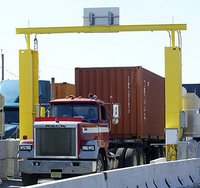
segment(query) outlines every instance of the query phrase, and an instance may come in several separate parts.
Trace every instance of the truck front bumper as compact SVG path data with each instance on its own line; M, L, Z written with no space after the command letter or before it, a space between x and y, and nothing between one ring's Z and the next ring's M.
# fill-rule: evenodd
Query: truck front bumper
M26 173L29 174L51 174L53 170L54 171L58 171L62 173L60 174L86 174L96 172L96 161L74 161L54 160L34 160L23 159L19 160L19 168L20 172Z

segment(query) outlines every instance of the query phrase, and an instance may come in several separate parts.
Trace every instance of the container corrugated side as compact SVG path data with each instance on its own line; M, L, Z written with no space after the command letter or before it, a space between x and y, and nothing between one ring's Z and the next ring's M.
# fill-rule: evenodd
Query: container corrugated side
M89 93L93 93L97 95L99 99L103 100L107 103L112 102L116 102L120 104L121 113L120 122L118 125L113 125L111 132L111 137L116 138L124 138L158 136L164 136L164 79L161 77L151 72L140 67L106 67L102 68L75 68L75 90L76 96L80 95L84 97L87 97ZM106 105L109 110L109 105Z
M144 104L143 103L143 108L141 113L139 114L143 114L143 119L142 117L143 122L141 128L141 135L162 136L164 136L165 118L165 92L164 88L165 84L164 78L161 77L143 68L141 68L142 78L140 81L138 78L138 81L143 82L143 98L142 100Z

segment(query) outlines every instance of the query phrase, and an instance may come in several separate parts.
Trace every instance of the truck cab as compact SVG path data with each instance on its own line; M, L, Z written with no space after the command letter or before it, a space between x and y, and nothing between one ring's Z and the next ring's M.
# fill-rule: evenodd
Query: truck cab
M61 178L67 175L74 175L87 174L106 170L108 166L107 157L109 142L109 137L110 125L106 118L105 103L95 97L85 98L71 96L63 99L58 99L50 101L51 108L50 108L48 117L36 117L33 127L33 140L24 139L20 142L19 149L19 166L22 178L23 185L29 185L36 184L38 180L41 176L48 176L52 178Z

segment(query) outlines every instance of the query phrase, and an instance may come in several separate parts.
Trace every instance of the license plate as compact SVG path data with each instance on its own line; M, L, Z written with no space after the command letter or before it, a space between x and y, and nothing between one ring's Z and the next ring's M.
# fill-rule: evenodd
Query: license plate
M61 178L61 172L51 172L51 178Z

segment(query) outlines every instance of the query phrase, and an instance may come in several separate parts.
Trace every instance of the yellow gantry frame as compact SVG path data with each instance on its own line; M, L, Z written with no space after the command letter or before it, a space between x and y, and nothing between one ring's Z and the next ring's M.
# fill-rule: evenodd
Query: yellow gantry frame
M30 34L48 34L71 33L93 33L116 32L123 32L146 31L166 31L170 32L171 36L170 42L171 46L165 48L165 95L166 111L165 109L166 117L166 129L170 128L174 128L178 129L179 139L180 139L182 135L182 131L180 127L180 112L182 108L181 103L182 94L181 91L182 83L181 79L182 75L181 68L181 48L175 46L176 41L175 38L175 31L186 30L187 28L186 24L154 24L148 25L132 25L98 26L85 26L63 27L51 27L17 28L16 31L17 34L25 34L27 42L27 50L23 50L19 52L20 54L20 97L20 138L21 140L24 136L31 139L32 137L32 129L33 121L36 113L36 107L35 107L38 103L38 95L35 91L37 90L38 86L38 57L38 53L30 49ZM176 159L176 145L167 145L166 148L167 155L167 160L171 160Z

